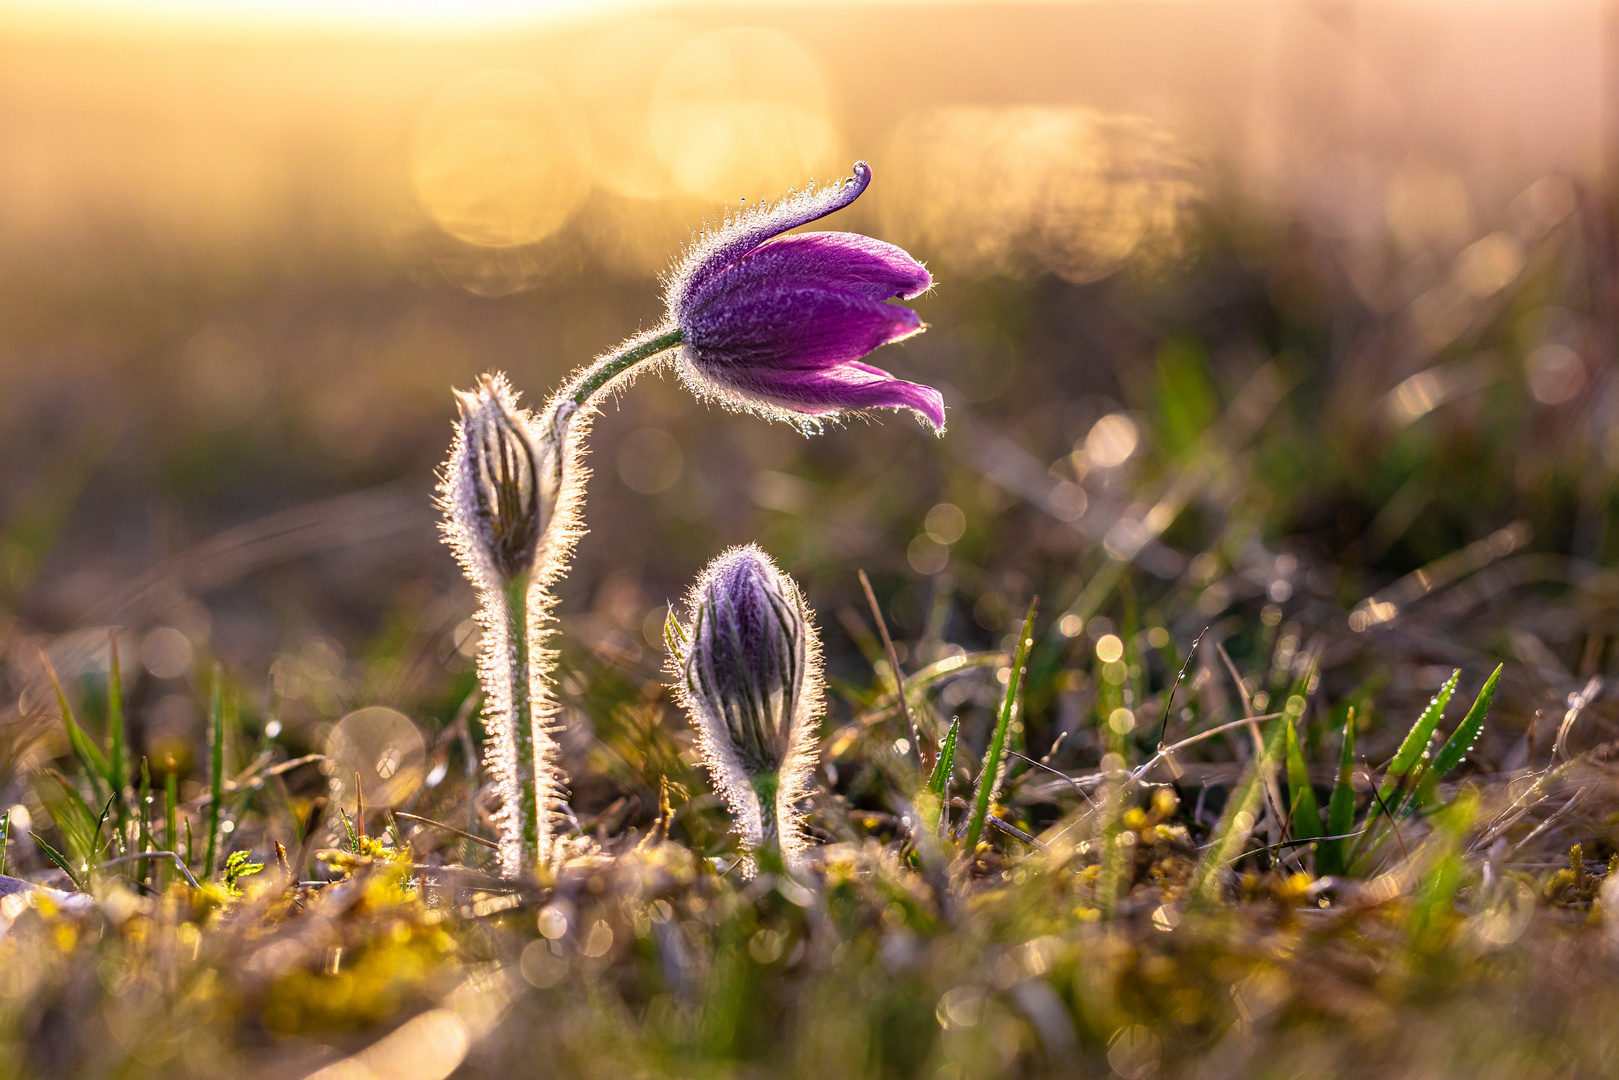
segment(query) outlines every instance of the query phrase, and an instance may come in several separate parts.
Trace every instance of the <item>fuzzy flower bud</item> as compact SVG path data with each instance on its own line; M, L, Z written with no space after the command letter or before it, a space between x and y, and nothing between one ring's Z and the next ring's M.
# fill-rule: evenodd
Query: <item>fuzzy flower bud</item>
M727 404L813 427L815 418L876 407L909 408L940 432L945 421L942 396L933 388L903 381L860 360L877 347L921 333L924 327L917 313L887 300L914 297L932 287L929 272L901 248L865 236L839 232L781 235L851 204L871 182L870 167L860 161L851 179L730 217L692 247L665 283L670 318L680 331L679 370L696 393Z
M531 571L555 502L554 484L548 484L548 468L554 468L555 452L534 434L532 418L518 408L504 375L484 376L476 390L456 393L460 416L450 460L447 465L444 491L451 545L464 561L472 557L501 582L511 582Z
M823 704L820 651L810 614L795 583L755 545L733 548L712 561L697 581L688 599L691 621L683 627L671 616L666 631L676 692L697 727L700 749L716 786L729 805L745 848L750 852L770 840L778 839L783 856L790 865L805 847L799 804L807 793L815 751L815 735Z
M561 800L562 783L551 721L555 708L546 681L554 654L543 647L546 591L536 568L545 555L562 480L557 438L547 434L528 412L519 408L504 375L484 376L474 391L456 394L460 412L439 490L444 537L480 597L479 622L482 628L478 672L485 693L483 711L488 734L487 763L501 793L500 854L504 874L514 878L548 860L553 846L552 823Z

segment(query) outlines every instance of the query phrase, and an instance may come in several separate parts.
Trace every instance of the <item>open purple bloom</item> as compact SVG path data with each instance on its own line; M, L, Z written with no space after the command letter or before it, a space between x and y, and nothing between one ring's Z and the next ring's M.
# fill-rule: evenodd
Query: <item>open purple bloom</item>
M671 317L681 330L680 371L697 393L803 424L806 418L876 407L910 408L941 432L944 425L943 397L933 388L904 381L860 360L875 348L920 333L924 325L914 311L886 301L914 297L931 287L931 276L921 264L897 246L856 234L836 232L781 235L851 204L870 185L871 168L860 161L849 180L738 215L694 245L669 279L666 294Z

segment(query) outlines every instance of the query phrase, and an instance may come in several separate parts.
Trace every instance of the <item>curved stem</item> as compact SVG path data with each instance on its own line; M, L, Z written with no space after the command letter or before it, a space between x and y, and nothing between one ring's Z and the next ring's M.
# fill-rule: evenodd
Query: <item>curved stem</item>
M526 870L537 865L539 854L539 818L543 811L538 799L533 721L533 707L530 683L530 648L527 609L529 576L522 575L504 585L509 648L511 716L515 748L514 768L519 794L519 804L516 810L522 838L522 868Z
M530 621L530 574L524 573L504 583L500 597L507 634L506 677L508 681L510 709L505 721L512 725L513 766L516 806L506 828L514 826L520 843L519 866L511 866L503 842L503 861L507 875L531 871L550 857L550 809L555 789L554 750L547 735L535 728L536 689L532 660L542 654L543 636ZM680 344L684 336L678 327L651 331L627 342L617 351L578 371L550 401L542 437L549 441L551 498L555 499L565 489L565 475L571 452L566 446L570 422L595 394L633 367ZM533 599L542 609L549 600L542 594Z
M639 363L679 345L684 337L679 326L654 336L634 339L623 352L597 361L570 380L567 392L574 406L582 406L600 389L620 374Z
M683 340L683 331L677 327L644 333L625 342L619 352L604 357L577 371L550 400L543 433L553 446L551 481L557 490L561 489L568 456L563 448L572 419L596 394L616 378L639 364L679 345Z

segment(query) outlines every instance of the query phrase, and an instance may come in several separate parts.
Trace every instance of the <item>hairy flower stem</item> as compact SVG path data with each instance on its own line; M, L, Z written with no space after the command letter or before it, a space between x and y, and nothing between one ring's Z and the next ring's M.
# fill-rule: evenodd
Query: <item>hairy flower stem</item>
M541 805L536 773L535 737L531 685L528 603L529 576L525 574L507 583L504 588L508 641L511 714L516 754L515 768L520 801L516 814L522 837L522 869L529 870L536 866L541 856L541 821L545 819L545 807Z
M678 327L648 336L632 338L624 351L597 361L573 376L565 390L566 400L576 407L582 407L594 394L619 375L645 360L676 347L683 341L683 331Z

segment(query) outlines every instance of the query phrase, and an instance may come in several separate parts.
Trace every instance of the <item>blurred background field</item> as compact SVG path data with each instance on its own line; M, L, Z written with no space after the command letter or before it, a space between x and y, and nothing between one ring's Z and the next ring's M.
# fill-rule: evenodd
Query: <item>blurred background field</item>
M175 762L187 798L203 789L205 675L218 660L241 694L243 745L338 754L332 726L359 708L395 709L370 729L410 766L367 798L429 811L450 804L476 648L472 595L438 540L431 493L454 413L450 390L498 368L534 403L575 366L660 316L658 275L705 220L870 160L876 179L867 198L828 225L898 242L928 264L939 284L916 303L930 330L872 361L945 391L950 429L938 440L904 416L856 419L814 438L695 404L670 376L643 378L596 425L587 536L562 594L563 686L575 812L611 831L653 822L663 767L700 787L695 769L625 749L658 723L689 756L689 736L661 690L664 615L711 556L755 539L801 582L819 616L833 682L829 740L873 700L875 654L857 571L868 571L911 670L957 652L1002 649L1037 593L1043 678L1031 687L1027 745L1041 754L1064 732L1063 768L1094 768L1104 746L1090 670L1096 643L1111 634L1166 650L1151 680L1207 626L1245 672L1257 712L1282 691L1306 643L1321 661L1323 707L1310 750L1333 744L1325 709L1352 697L1369 711L1363 751L1380 763L1454 666L1469 697L1498 661L1509 665L1473 770L1504 773L1545 762L1571 693L1591 694L1568 746L1586 750L1619 734L1609 679L1618 669L1619 244L1614 215L1619 12L1601 2L1154 2L647 6L454 18L151 15L134 7L0 2L0 654L0 802L43 815L28 772L66 754L56 723L39 651L93 699L112 628L127 662L133 752ZM1619 850L1610 788L1595 788L1563 827L1599 862ZM938 698L981 750L999 687L963 678ZM1205 651L1194 690L1217 717L1218 662ZM292 790L304 812L329 781L305 776Z
M1288 395L1235 461L1240 502L1203 486L1208 512L1169 546L1189 564L1233 512L1247 517L1218 568L1258 550L1329 562L1340 574L1327 590L1298 589L1347 607L1402 573L1523 519L1538 550L1601 560L1616 443L1608 441L1613 255L1605 177L1615 89L1604 62L1612 15L1599 4L840 5L638 10L490 28L166 21L14 5L0 75L1 585L15 638L115 623L138 635L164 625L246 673L308 652L347 685L387 625L452 636L471 604L433 534L428 493L452 412L448 388L499 367L535 399L577 363L656 317L658 276L693 228L733 206L872 160L879 182L846 221L925 258L941 283L920 305L931 332L881 358L904 376L948 386L953 430L937 444L897 418L814 439L694 407L669 383L640 385L599 428L591 527L563 610L597 638L640 655L653 612L721 545L760 537L830 613L851 598L854 566L884 577L902 625L914 629L940 569L959 589L959 634L981 635L1034 592L1070 593L1109 525L1139 493L1170 476L1192 440L1266 362ZM948 546L926 540L928 509L959 505L966 533ZM1085 460L1085 438L1113 413L1131 437L1093 460ZM1047 475L1063 483L1058 516L1028 503Z

